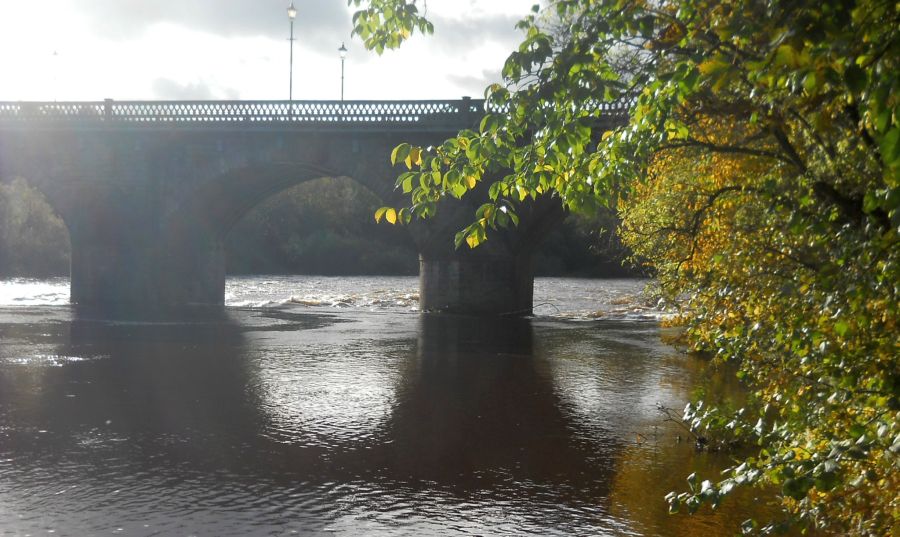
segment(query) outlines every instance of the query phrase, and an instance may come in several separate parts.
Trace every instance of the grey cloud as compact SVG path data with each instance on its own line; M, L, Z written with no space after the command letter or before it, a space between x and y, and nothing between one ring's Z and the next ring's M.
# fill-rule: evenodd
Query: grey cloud
M133 38L151 25L166 22L227 37L262 36L287 39L289 26L286 1L272 0L69 0L76 10L86 15L94 32L105 37L121 40ZM295 37L314 40L327 39L333 41L348 38L351 27L350 13L344 0L295 0L298 14L295 24Z
M473 48L488 41L493 41L512 51L522 40L522 33L514 27L521 17L510 15L498 15L490 17L478 18L456 19L437 17L432 18L435 29L433 38L445 54L452 55L457 51L465 51Z
M208 85L202 82L188 83L183 84L167 78L156 78L152 84L152 90L156 98L167 100L204 100L211 99L215 97L214 93Z
M484 89L489 85L494 83L501 82L502 78L500 69L488 69L481 72L480 76L464 75L448 75L448 80L469 91L469 95L474 98L482 98Z

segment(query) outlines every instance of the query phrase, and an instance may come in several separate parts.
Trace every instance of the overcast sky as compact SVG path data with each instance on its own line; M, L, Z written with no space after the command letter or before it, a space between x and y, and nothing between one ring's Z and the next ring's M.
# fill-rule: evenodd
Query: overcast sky
M0 100L205 99L288 99L289 54L287 0L0 0ZM352 11L345 0L294 0L299 13L295 22L294 99L338 99L340 95L340 61L337 50L343 40L347 47L345 94L347 99L391 99L480 97L486 84L498 80L503 61L521 39L514 24L526 14L535 0L428 0L428 14L435 26L434 36L413 38L398 51L389 51L380 56L365 50L358 39L350 37Z

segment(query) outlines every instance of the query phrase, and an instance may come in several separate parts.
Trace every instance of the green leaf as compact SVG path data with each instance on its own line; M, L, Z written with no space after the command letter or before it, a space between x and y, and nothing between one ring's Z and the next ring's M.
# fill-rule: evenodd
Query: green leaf
M456 249L457 247L458 249L465 240L466 236L466 232L464 229L463 231L457 232L454 237L454 242Z
M403 162L409 155L411 147L409 143L402 143L395 147L391 154L391 164L395 165L399 162Z
M496 130L498 125L498 119L493 113L485 115L480 124L480 132L484 133Z
M807 493L814 484L813 480L806 477L800 477L796 478L790 478L786 479L782 487L782 491L784 495L799 501L806 497Z
M844 80L848 88L853 92L857 94L862 93L866 88L868 81L868 77L865 71L856 65L849 65L844 73Z
M881 155L884 163L890 168L895 164L900 156L900 128L894 127L883 136L880 145Z
M450 185L450 192L452 196L456 198L460 198L468 191L467 186L461 183L457 183Z
M731 65L720 57L714 57L701 63L697 67L698 71L709 78L728 69Z
M837 472L830 471L828 472L824 472L817 476L814 481L815 486L819 491L826 492L833 490L840 482L840 478Z
M845 321L839 321L834 324L834 329L837 334L842 337L848 332L849 326Z
M798 52L790 45L785 44L778 47L775 54L774 63L775 66L784 66L794 68L798 66Z
M819 87L820 86L820 82L815 71L811 71L803 78L803 87L807 94L814 94Z

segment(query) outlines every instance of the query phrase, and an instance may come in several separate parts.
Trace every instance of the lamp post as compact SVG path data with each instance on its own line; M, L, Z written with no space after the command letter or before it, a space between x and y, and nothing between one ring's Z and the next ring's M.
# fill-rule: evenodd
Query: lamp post
M341 102L345 101L344 100L344 66L346 57L348 50L343 42L338 50L341 60Z
M297 11L292 0L288 8L287 7L287 12L290 24L290 38L289 36L290 48L289 91L289 101L292 101L293 68L293 46L295 41L293 31L295 17L296 19Z
M53 59L52 64L52 76L53 98L54 102L58 101L57 100L57 74L59 67L59 55L57 50L54 50L52 56Z

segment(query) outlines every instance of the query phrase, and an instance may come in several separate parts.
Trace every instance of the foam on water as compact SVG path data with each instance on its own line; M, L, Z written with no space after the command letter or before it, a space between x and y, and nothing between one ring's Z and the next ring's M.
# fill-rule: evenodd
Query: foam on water
M226 306L261 308L284 307L306 309L344 309L374 311L416 311L418 306L418 279L414 277L366 276L340 277L298 276L237 277L229 278L226 284Z
M230 307L258 309L283 309L324 312L337 310L406 313L419 311L418 278L411 276L365 276L335 277L294 275L290 276L249 276L229 277L226 283L225 304ZM534 290L534 312L536 316L590 321L600 319L657 320L668 314L662 304L645 290L650 280L629 279L536 278ZM67 304L69 299L68 278L56 278L44 280L16 278L0 281L0 307L29 306L54 306Z
M94 356L82 356L51 354L35 354L37 355L12 357L7 359L0 356L0 363L34 367L61 367L70 364L97 359L108 358L108 355Z
M332 310L337 309L374 311L407 312L418 311L418 279L414 277L386 277L380 276L358 277L284 276L280 277L245 277L229 278L226 287L226 305L238 307L261 308L281 307L314 310ZM610 279L536 278L534 292L534 312L536 316L582 320L612 319L657 320L668 314L662 304L645 290L650 280L632 279Z
M34 278L12 278L10 279L0 279L0 306L23 306L46 305L64 305L69 303L69 278L61 278L38 279Z

